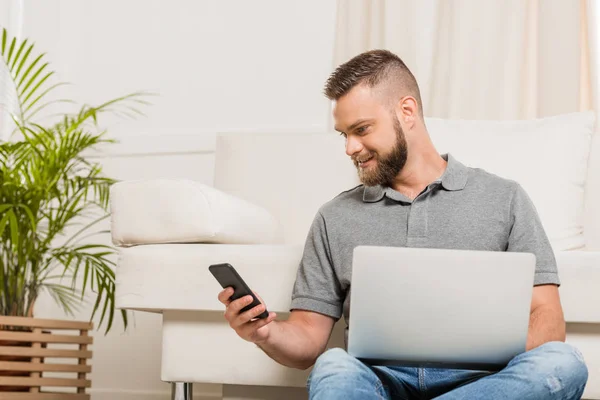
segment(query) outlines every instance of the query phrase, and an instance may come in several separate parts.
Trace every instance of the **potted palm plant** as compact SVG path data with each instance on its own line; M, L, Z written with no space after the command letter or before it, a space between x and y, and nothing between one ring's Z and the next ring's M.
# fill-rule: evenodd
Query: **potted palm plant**
M45 124L41 122L41 112L51 105L68 102L53 95L63 83L55 83L44 54L37 54L33 43L13 37L2 29L0 70L4 69L4 93L12 93L11 102L0 100L0 112L3 107L12 124L10 136L0 144L0 390L15 390L19 387L30 392L40 392L40 387L65 386L75 387L78 398L86 398L85 388L91 386L85 375L91 370L87 360L92 355L87 347L93 340L88 334L95 316L108 333L116 315L115 302L114 247L94 241L98 224L108 217L109 186L115 181L102 173L102 166L85 156L92 150L112 142L98 126L99 115L109 112L139 113L135 104L147 104L143 99L144 93L134 93L111 100L97 106L82 105L73 113L65 113ZM92 297L93 307L89 321L42 320L35 318L34 305L44 291L68 314L72 314L87 298ZM44 363L44 357L69 357L79 360L73 365ZM77 373L76 379L46 378L42 375L48 371ZM53 343L71 343L76 347L71 350L51 349ZM120 317L127 328L127 314L121 309ZM67 335L61 330L73 330L79 335Z

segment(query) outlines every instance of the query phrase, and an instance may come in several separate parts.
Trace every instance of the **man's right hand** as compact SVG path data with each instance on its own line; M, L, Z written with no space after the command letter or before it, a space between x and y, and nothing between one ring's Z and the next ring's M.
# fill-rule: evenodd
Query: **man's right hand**
M233 301L229 300L234 292L233 288L229 287L219 293L218 300L226 306L226 310L224 315L229 324L241 338L250 342L258 344L266 341L269 336L269 325L276 317L275 312L270 312L268 318L256 319L265 309L265 305L262 299L255 293L261 304L240 314L241 309L252 303L252 296L246 296Z

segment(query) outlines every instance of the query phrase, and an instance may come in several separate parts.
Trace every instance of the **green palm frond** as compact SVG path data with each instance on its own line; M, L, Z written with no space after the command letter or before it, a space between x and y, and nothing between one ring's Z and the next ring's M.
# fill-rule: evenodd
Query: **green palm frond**
M8 71L12 79L13 87L11 88L16 94L18 101L18 106L16 110L13 110L13 115L18 125L25 125L39 108L44 106L44 102L48 99L55 89L66 83L50 83L50 78L54 75L54 71L48 71L49 63L45 61L45 52L36 56L33 43L26 39L21 42L15 37L9 39L7 30L3 28L0 52L4 66ZM58 101L68 101L63 98Z
M102 114L144 115L138 108L150 104L144 99L152 93L138 92L112 99L97 106L82 105L77 112L63 114L50 125L43 124L37 119L41 111L54 104L74 102L56 97L54 92L65 84L54 80L54 74L44 53L37 53L34 44L27 39L10 38L6 30L2 29L0 56L0 67L9 71L16 102L11 115L20 138L0 143L0 315L27 315L40 293L46 291L66 313L71 314L90 295L93 299L92 318L99 316L99 325L105 324L107 332L112 328L115 315L115 280L114 265L115 248L105 245L86 242L98 234L107 234L106 230L93 231L97 224L108 218L109 196L110 186L116 181L103 175L102 166L86 158L85 154L101 145L115 143L97 125ZM121 309L121 317L126 328L128 321L127 313Z
M63 311L69 315L73 315L77 311L79 307L81 302L77 294L73 292L72 288L68 286L54 283L43 283L40 287L40 289L45 289L51 296L55 301L63 310Z

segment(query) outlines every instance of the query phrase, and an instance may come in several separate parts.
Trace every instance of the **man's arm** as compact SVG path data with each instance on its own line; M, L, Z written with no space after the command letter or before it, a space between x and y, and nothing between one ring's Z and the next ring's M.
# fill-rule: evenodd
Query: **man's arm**
M267 355L282 365L300 369L306 369L313 365L318 357L324 352L332 331L335 319L315 312L294 310L286 321L275 321L271 324L268 336L265 341L256 343Z
M550 341L565 341L566 333L566 326L560 301L558 289L557 285L542 285L534 287L531 306L530 318L526 350L528 351Z
M234 292L232 288L228 288L220 292L218 298L226 307L225 318L240 337L259 346L267 355L279 363L292 368L306 369L313 365L317 358L325 349L335 322L334 318L314 312L297 310L293 310L287 321L275 321L276 314L271 312L267 318L261 319L256 319L266 308L262 299L255 293L262 303L240 314L241 309L250 304L253 300L251 296L246 296L233 301L228 300Z

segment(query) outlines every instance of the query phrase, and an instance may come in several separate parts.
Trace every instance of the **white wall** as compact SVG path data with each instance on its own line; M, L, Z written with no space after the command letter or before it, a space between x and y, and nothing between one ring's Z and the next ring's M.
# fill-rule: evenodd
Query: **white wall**
M4 141L8 139L9 133L14 127L11 120L10 113L13 108L15 103L15 99L12 92L9 88L10 82L10 76L9 71L0 65L0 141ZM0 0L0 36L3 27L14 35L20 35L22 24L22 0Z
M299 2L264 1L102 0L23 0L23 31L45 52L61 80L74 83L65 93L80 101L94 104L132 91L145 90L157 92L159 96L152 98L153 106L145 109L147 117L135 121L110 119L109 132L122 142L100 159L108 175L118 179L130 179L164 177L186 177L212 185L214 134L220 131L325 131L328 117L328 104L322 95L322 86L331 71L335 17L335 1L312 0ZM119 321L108 336L95 332L92 380L93 399L168 399L169 386L160 381L160 315L135 313L131 327L124 333ZM42 297L37 304L36 315L40 317L66 318L48 298ZM218 396L222 392L220 385L195 385L196 396ZM75 318L86 319L91 308L87 305Z

